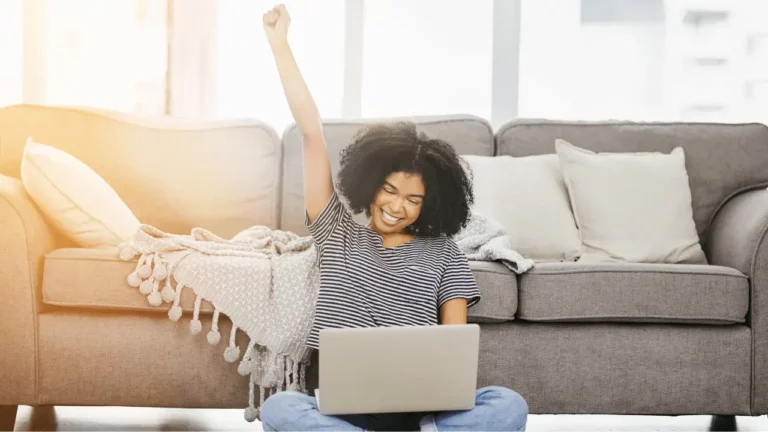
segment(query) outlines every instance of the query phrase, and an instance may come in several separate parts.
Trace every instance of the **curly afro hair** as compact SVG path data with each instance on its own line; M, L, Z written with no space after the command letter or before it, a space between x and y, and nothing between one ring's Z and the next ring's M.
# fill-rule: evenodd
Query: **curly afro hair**
M347 200L353 212L358 213L364 212L370 217L370 206L388 176L397 172L420 175L425 186L425 196L420 214L417 220L405 229L409 234L432 237L456 235L466 225L470 216L470 208L474 200L471 171L467 165L457 154L451 145L442 140L432 139L417 131L415 124L406 122L378 124L362 129L351 144L341 152L341 167L338 177L337 189Z

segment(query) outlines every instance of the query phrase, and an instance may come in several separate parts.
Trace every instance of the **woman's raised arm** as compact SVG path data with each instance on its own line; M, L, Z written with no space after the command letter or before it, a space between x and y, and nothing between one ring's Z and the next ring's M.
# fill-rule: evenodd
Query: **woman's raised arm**
M294 119L303 137L303 165L305 204L309 221L313 222L329 201L333 192L333 185L329 158L318 109L299 69L289 45L287 35L290 22L290 17L284 5L279 5L263 15L264 29L273 53L286 98Z

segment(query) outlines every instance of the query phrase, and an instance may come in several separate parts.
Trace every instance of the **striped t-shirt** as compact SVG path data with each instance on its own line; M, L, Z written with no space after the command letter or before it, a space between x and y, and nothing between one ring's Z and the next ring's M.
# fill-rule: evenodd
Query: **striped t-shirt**
M480 300L480 293L465 256L453 240L447 237L420 237L394 248L385 248L378 233L354 221L351 214L335 192L326 206L310 225L307 217L306 223L319 251L320 285L313 324L307 344L312 348L319 349L319 331L324 328L339 328L420 325L439 325L439 307L448 300L466 297L469 307Z

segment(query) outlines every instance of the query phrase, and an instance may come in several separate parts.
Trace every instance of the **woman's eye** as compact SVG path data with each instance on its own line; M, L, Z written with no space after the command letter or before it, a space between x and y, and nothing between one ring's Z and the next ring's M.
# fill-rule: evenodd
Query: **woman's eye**
M415 205L419 205L420 203L419 201L415 200L409 200L409 202Z
M395 194L394 193L394 191L389 190L385 189L385 192L391 195Z

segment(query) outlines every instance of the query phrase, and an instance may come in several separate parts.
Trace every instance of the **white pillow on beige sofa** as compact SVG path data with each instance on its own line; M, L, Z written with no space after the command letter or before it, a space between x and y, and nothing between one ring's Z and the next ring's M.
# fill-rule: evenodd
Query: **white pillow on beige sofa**
M563 140L556 140L556 147L583 246L581 261L617 261L663 263L707 263L700 244L693 217L691 195L683 148L677 147L670 154L654 153L597 153L577 147Z
M106 247L115 246L131 237L139 226L139 221L114 190L94 171L75 157L61 150L34 142L31 138L27 141L22 160L21 171L22 183L29 194L52 224L64 234L83 247Z
M462 155L474 173L473 188L475 199L473 210L493 219L504 226L516 251L525 257L538 261L572 261L580 257L581 245L562 176L558 159L555 154L522 157L500 156L492 157Z

